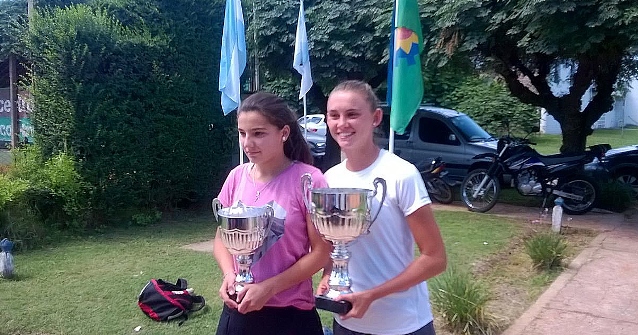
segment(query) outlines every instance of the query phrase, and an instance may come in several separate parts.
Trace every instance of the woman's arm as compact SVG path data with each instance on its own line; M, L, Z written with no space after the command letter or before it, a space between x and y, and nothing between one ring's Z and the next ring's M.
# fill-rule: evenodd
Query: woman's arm
M220 236L220 230L218 227L213 244L213 255L215 258L219 267L223 274L222 281L219 291L219 295L227 306L231 308L237 308L237 303L228 296L235 294L235 289L234 287L235 277L233 257L224 245Z
M355 317L359 318L363 316L372 302L389 294L406 290L413 286L418 284L443 272L447 265L446 253L440 231L436 222L430 205L425 205L406 217L409 227L418 247L420 255L413 260L404 271L395 277L378 286L366 291L340 296L339 299L343 298L353 303L353 309L341 318L345 319L351 317Z
M318 271L328 262L331 249L331 245L327 242L323 240L310 220L310 215L306 214L306 221L307 231L311 247L310 252L302 257L294 264L283 272L260 283L251 285L241 292L238 298L241 302L238 308L238 312L245 313L261 309L270 298L276 294L310 277Z

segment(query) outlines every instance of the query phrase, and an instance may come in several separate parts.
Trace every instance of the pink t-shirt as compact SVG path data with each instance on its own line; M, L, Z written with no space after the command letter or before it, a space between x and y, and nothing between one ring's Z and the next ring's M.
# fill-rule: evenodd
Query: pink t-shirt
M301 178L304 173L311 173L314 188L327 187L325 179L320 170L310 165L299 162L295 162L269 183L254 182L249 174L253 163L247 163L236 167L229 174L219 194L218 198L224 207L232 206L240 199L246 206L263 206L272 201L275 214L275 220L272 225L273 232L277 235L281 235L279 239L268 242L269 248L261 255L256 255L257 260L252 263L251 271L257 284L282 272L290 267L310 251L310 243L307 232L306 217L307 209L303 200L301 185ZM266 303L267 306L279 307L292 306L305 310L313 309L314 305L312 279L309 278L277 294ZM259 190L260 196L256 201L256 195Z

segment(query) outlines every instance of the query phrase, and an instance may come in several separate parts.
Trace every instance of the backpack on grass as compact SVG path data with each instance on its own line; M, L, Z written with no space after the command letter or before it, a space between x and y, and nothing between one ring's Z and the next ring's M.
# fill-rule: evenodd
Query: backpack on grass
M189 313L200 310L205 306L205 299L201 296L193 294L193 288L187 288L187 280L180 277L174 285L161 279L151 279L141 291L138 297L138 305L143 312L152 319L158 321L168 321L181 318L180 326L188 317Z

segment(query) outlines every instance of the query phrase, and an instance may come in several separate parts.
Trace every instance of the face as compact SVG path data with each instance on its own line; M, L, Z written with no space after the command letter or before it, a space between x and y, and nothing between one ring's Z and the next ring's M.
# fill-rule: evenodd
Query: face
M337 91L330 94L327 104L327 123L331 135L344 151L355 150L370 145L374 145L373 138L373 133L374 129L380 122L382 115L381 109L373 110L369 103L365 99L361 93L350 91Z
M282 129L268 122L267 118L258 112L250 111L242 112L238 115L238 129L240 137L240 142L244 151L251 162L258 164L267 162L285 157L283 148L284 144L283 137L288 137L289 131L287 125Z

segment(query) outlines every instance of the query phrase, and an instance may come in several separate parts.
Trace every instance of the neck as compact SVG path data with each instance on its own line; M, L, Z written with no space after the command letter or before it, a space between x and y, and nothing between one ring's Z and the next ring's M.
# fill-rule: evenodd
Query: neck
M345 152L347 160L346 161L346 168L351 171L360 171L370 166L377 158L379 154L380 150L376 145L373 144L362 149L361 148L347 152Z
M255 180L261 182L268 182L276 177L280 174L292 164L292 161L286 157L270 162L265 162L253 165L251 169Z

